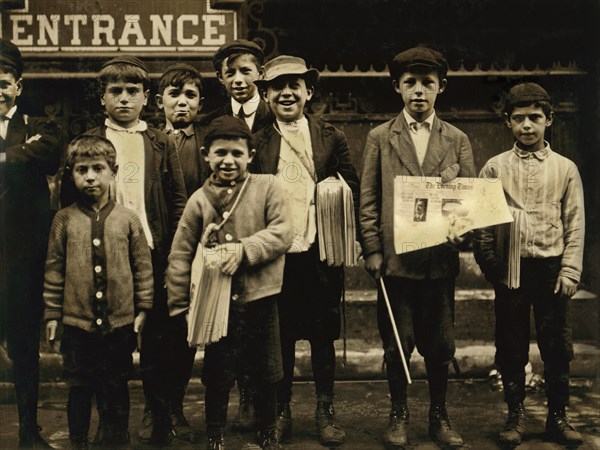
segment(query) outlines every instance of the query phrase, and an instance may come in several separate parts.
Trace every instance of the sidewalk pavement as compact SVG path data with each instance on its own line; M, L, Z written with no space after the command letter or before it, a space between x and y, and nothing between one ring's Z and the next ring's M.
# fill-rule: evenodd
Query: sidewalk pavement
M480 450L500 449L495 438L504 425L506 410L502 395L494 384L486 380L465 379L449 383L448 408L454 428L462 434L466 449ZM389 403L387 383L383 381L348 381L336 383L336 409L339 423L347 433L347 441L339 450L383 450L382 436L388 423ZM571 421L583 435L585 441L580 450L600 450L600 379L572 379L571 404L568 411ZM43 428L42 435L57 449L69 449L66 415L67 387L62 383L43 383L41 393L39 421ZM292 413L294 418L292 440L284 445L287 450L316 450L325 448L318 444L314 423L315 398L313 384L308 382L297 382L294 386ZM428 450L439 449L429 439L427 429L428 395L427 382L415 381L409 388L409 405L411 416L409 435L411 449ZM529 390L526 402L528 428L520 450L557 450L565 447L546 441L544 434L546 411L544 392L539 387ZM194 428L201 431L201 441L194 445L175 439L170 446L175 449L206 449L206 439L204 433L204 389L197 379L192 379L185 402L185 413ZM15 405L11 403L0 403L0 449L16 449L18 424ZM148 450L150 446L140 444L136 437L143 413L143 394L139 380L130 383L131 401L130 425L132 449ZM252 432L241 434L228 429L226 436L226 449L236 450L255 439ZM229 424L237 411L237 389L232 389L229 411ZM95 433L97 422L95 411L90 435Z

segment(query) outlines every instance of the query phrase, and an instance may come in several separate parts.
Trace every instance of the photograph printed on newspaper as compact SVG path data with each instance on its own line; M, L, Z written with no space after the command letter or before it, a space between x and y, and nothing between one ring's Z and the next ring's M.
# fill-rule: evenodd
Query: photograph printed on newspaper
M501 183L499 179L457 178L443 184L440 177L397 176L394 181L394 243L396 254L402 254L447 242L447 236L453 234L459 236L474 229L514 221L506 201Z

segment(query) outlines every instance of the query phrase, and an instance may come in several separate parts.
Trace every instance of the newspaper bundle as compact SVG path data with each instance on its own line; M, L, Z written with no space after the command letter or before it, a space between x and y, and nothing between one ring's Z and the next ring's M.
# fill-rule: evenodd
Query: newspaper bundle
M471 230L498 224L513 222L513 217L507 204L500 180L488 178L456 178L450 182L442 183L441 178L431 177L397 176L394 181L394 244L396 253L401 254L445 243L449 235L461 235Z
M187 341L190 347L210 344L218 341L227 334L227 328L229 313L229 307L231 295L231 276L223 274L219 263L222 256L220 252L199 244L191 268L190 291L190 304Z
M356 225L352 191L339 172L337 177L329 177L317 184L317 199L316 203L317 213L317 228L319 239L319 249L321 261L326 261L329 266L356 266L358 258L355 247Z

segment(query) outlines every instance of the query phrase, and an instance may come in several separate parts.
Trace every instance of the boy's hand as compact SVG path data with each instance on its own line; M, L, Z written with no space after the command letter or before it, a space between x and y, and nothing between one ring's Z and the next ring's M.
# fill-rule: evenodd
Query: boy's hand
M560 275L557 280L554 291L555 294L560 293L565 296L572 297L576 292L578 283L563 275Z
M355 241L354 244L356 256L357 261L362 255L362 249L361 244L357 241Z
M232 276L237 271L243 260L244 256L244 251L243 244L239 243L230 243L226 244L222 244L216 248L221 252L221 270L223 274Z
M58 321L56 320L49 320L46 324L46 337L47 341L51 347L52 348L54 349L55 340L56 336L56 332L58 327Z
M145 323L147 316L147 311L140 311L134 320L134 331L137 335L137 343L138 351L141 350L142 344L142 333Z
M36 141L41 139L41 135L39 134L37 134L30 137L26 140L26 144L28 144Z
M381 277L381 269L383 261L383 257L381 253L374 253L370 255L365 259L365 268L373 278L377 280Z

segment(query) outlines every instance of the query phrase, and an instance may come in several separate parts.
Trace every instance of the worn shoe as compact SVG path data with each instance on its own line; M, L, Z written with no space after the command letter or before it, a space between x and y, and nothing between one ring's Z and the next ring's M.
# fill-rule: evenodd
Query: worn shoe
M179 439L193 444L198 442L200 438L199 433L191 427L189 423L185 417L182 410L171 412L171 418L172 430L174 437Z
M272 428L274 429L261 430L258 435L260 448L263 450L283 450L283 447L280 442L278 432L276 428Z
M219 435L216 435L208 438L207 445L207 449L210 450L225 450L224 437L223 433Z
M546 432L549 438L561 444L569 446L577 446L582 444L583 440L581 434L568 421L564 408L558 410L550 411L547 418L546 425Z
M240 395L238 412L232 424L232 428L238 431L249 431L255 429L255 418L254 399L252 394L246 389L240 389Z
M345 433L335 422L335 411L332 402L318 402L315 414L316 418L316 426L321 444L325 446L334 446L343 444L345 440Z
M384 444L386 448L390 450L400 449L408 444L407 429L409 421L409 412L406 404L395 406L393 406L390 415L390 421L387 429L384 435Z
M154 425L154 419L153 414L149 406L145 406L144 413L140 429L138 431L138 439L143 443L148 443L151 441Z
M499 433L499 439L502 444L513 447L520 445L522 441L522 437L525 432L525 412L523 403L519 403L513 406L509 406L508 417L503 431Z
M289 403L277 404L277 411L278 413L276 421L276 427L279 439L283 441L291 437L292 429L292 418L291 411Z
M445 404L439 404L437 405L432 405L429 412L429 435L431 439L446 447L455 448L463 446L463 439L457 432L453 430L450 422Z
M42 437L40 434L42 428L38 426L34 428L29 427L25 430L19 429L19 448L49 449L53 449L55 447L50 446Z

